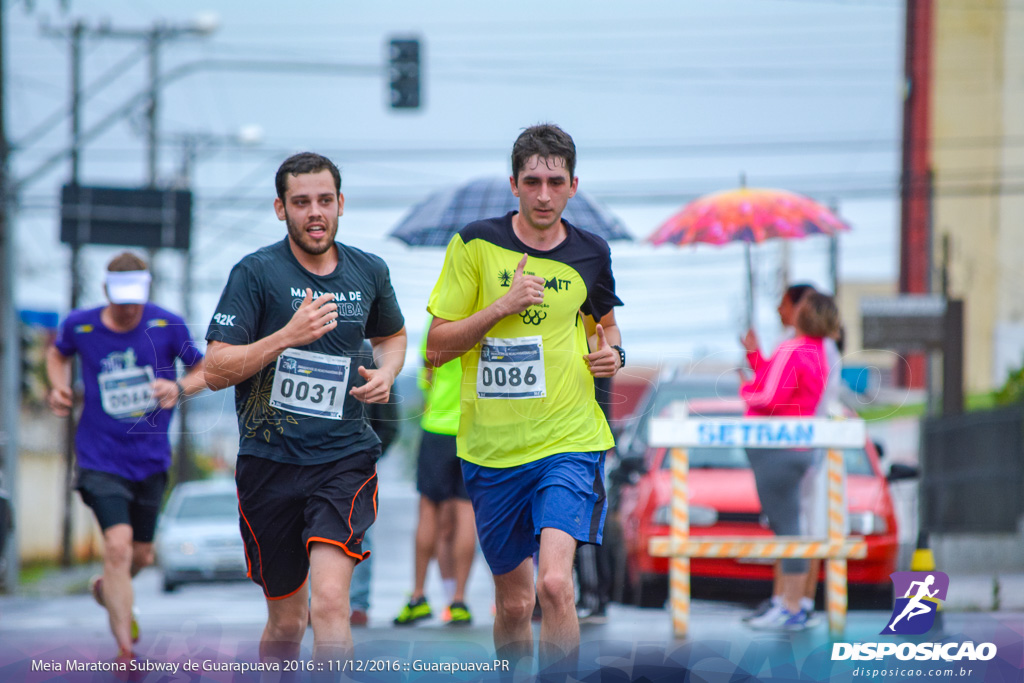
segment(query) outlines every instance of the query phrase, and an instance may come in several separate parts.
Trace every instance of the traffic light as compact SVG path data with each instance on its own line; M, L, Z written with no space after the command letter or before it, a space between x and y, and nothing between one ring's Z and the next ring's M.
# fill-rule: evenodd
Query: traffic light
M390 43L389 64L390 93L391 107L397 109L415 109L420 107L421 97L420 72L420 41L416 39L392 39Z

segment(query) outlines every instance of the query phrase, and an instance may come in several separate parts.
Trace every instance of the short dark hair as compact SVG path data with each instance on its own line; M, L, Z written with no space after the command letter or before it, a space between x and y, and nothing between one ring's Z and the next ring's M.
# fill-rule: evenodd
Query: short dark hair
M784 297L793 305L799 304L808 293L816 290L811 284L797 284L791 285L785 290Z
M148 270L146 262L140 257L134 253L127 251L120 253L111 259L107 267L107 272L121 272L144 271Z
M804 296L797 314L797 328L809 337L825 337L836 338L840 330L840 318L835 299L831 296L813 290Z
M283 162L276 173L275 183L278 199L284 200L287 187L287 179L289 175L294 176L311 173L318 173L324 170L329 170L334 180L336 192L340 193L341 183L341 175L339 170L333 162L324 156L310 152L303 152L290 157Z
M576 148L571 136L555 124L539 124L527 128L523 131L514 143L511 156L512 164L512 175L517 184L520 171L525 163L534 155L544 158L559 158L563 159L571 181L574 176L576 160Z

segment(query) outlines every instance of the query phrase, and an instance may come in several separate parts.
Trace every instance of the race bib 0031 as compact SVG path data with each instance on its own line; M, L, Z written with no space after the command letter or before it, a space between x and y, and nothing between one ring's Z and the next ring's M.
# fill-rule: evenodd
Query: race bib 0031
M133 367L100 373L97 376L100 392L101 406L105 413L115 419L141 416L156 408L151 385L154 380L154 374L150 365L142 367Z
M288 348L278 357L269 405L292 413L335 420L342 419L344 401L351 361L348 357L336 356Z
M544 370L543 342L541 336L513 338L483 338L477 376L477 397L483 399L516 399L541 398L546 396L546 386Z

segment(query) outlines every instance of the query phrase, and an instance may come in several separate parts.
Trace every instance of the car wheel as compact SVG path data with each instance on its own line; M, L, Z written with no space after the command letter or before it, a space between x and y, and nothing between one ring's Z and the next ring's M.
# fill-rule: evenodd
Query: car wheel
M163 579L162 588L163 592L167 593L171 593L176 591L180 585L180 583L174 581L165 575Z
M663 607L668 597L668 577L660 574L641 574L639 580L635 594L636 603L639 607L646 608L659 608Z

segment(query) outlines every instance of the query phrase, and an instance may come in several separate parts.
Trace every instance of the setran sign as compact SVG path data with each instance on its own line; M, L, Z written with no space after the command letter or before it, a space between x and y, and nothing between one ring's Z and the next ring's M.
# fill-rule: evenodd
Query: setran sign
M819 418L693 418L677 416L664 418L651 418L649 425L649 445L657 447L727 447L732 446L766 448L808 448L815 447L838 448L856 448L864 445L866 437L865 423L861 420L838 420Z
M186 190L139 189L66 185L62 189L61 216L61 241L73 245L96 244L121 245L148 248L189 249L192 217L192 193Z

